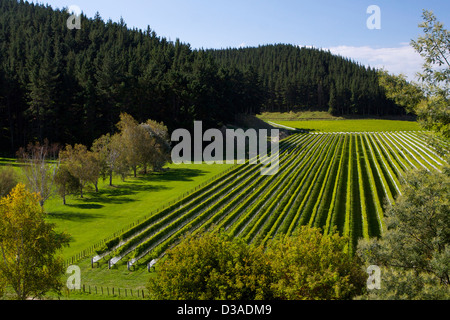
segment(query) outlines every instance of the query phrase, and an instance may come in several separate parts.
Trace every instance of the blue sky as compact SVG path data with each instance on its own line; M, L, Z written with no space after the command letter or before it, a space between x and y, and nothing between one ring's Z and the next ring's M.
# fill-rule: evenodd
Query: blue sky
M291 0L131 0L124 1L105 0L37 0L32 2L46 3L57 9L77 5L90 18L98 11L104 20L110 19L117 22L122 16L128 26L146 29L148 25L160 36L173 40L177 38L195 48L221 48L283 43L329 49L334 53L349 57L364 64L379 68L383 67L392 73L403 73L411 77L420 69L421 59L409 46L409 41L421 34L417 24L421 21L422 9L432 10L448 29L450 22L450 0L340 0L317 0L313 1ZM366 22L370 15L366 12L369 5L378 5L381 11L381 30L371 30L367 28Z

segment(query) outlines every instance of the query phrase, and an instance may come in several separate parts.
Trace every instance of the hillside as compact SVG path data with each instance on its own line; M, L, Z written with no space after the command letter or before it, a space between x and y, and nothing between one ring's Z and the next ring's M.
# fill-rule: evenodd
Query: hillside
M51 6L37 5L15 0L1 0L0 8L0 152L12 155L21 147L32 141L42 141L46 138L52 143L82 143L88 145L97 137L108 132L113 132L121 112L127 112L139 121L150 119L164 122L170 130L191 127L193 120L204 120L204 126L216 127L235 122L238 114L257 114L261 111L285 111L294 109L317 108L327 111L331 100L335 113L381 114L396 114L404 112L387 100L378 84L375 70L365 68L347 59L316 49L299 48L291 45L274 45L255 48L219 50L192 50L191 46L177 39L174 43L158 35L149 26L146 30L130 29L123 20L117 22L105 21L98 14L93 18L82 17L82 28L70 30L65 25L70 14L61 10L54 10Z
M377 70L363 66L347 58L334 55L327 51L291 45L277 44L279 45L266 45L255 48L248 48L217 50L209 50L220 65L234 68L252 73L259 79L259 83L262 90L261 111L266 112L286 112L312 110L329 112L338 116L347 116L351 115L368 116L405 115L405 111L386 98L384 90L379 86Z

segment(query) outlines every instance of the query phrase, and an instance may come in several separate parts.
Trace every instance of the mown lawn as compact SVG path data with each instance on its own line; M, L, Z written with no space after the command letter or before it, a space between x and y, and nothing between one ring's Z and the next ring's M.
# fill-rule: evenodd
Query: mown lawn
M45 209L48 214L49 221L55 223L58 230L68 232L73 238L70 247L63 249L64 258L68 258L93 245L128 226L132 223L147 216L168 203L177 199L230 167L232 165L169 165L167 171L138 176L137 178L129 177L123 182L120 178L115 178L112 187L106 182L100 181L99 192L91 190L85 194L83 199L78 196L69 197L64 206L61 198L55 197L45 203Z
M113 187L109 186L109 181L99 181L99 193L90 186L82 199L77 195L67 197L65 206L59 196L54 196L46 202L44 208L48 215L48 220L56 225L57 230L67 232L73 237L69 247L63 249L63 255L66 260L128 226L132 223L147 216L156 210L177 199L232 166L215 164L209 165L181 164L183 165L168 165L165 171L156 173L142 174L135 178L130 176L124 182L118 177L113 180ZM0 158L0 166L12 166L21 176L21 169L15 159Z
M322 120L345 119L343 118L334 116L324 111L312 111L294 112L264 112L256 117L262 120L283 121L309 120L312 119Z
M423 130L418 122L413 121L393 120L365 119L354 119L350 120L312 120L290 121L273 120L274 123L293 128L295 128L312 132L363 132L386 131L412 131Z

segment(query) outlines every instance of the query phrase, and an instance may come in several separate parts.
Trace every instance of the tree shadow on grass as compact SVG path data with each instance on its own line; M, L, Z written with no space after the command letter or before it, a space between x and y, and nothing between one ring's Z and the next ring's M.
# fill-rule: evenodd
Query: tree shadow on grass
M193 169L187 168L178 168L174 168L166 169L160 172L153 172L149 174L139 177L139 180L148 181L158 182L165 181L193 181L193 178L206 175L208 171L197 169L191 168Z
M104 207L104 206L100 204L90 203L87 203L83 204L67 204L67 207L70 207L82 209L100 209Z
M137 200L131 196L141 192L156 192L167 189L169 188L164 186L143 185L135 183L129 183L115 187L109 187L102 189L97 192L93 192L88 194L83 198L78 200L84 203L80 204L80 208L90 209L89 206L98 206L102 207L104 206L98 203L109 204L120 204L129 203Z
M171 168L171 169L139 176L135 179L117 186L109 186L102 188L97 192L92 191L86 192L83 198L78 198L75 203L66 204L67 207L76 209L85 210L101 209L107 204L123 204L138 201L134 196L139 193L146 192L157 192L170 189L170 186L149 184L149 182L192 181L196 177L207 174L209 172L200 169L180 168ZM92 220L102 216L84 212L57 212L49 213L50 216L56 219L73 220Z
M84 222L93 221L97 219L102 217L102 215L83 212L84 213L78 212L68 212L58 211L56 212L48 213L48 216L52 218L53 219L63 220L76 221L82 221Z

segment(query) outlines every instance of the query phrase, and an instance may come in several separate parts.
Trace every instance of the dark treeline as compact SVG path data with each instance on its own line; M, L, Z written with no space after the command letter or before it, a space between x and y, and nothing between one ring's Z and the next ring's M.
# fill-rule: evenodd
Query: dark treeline
M164 123L170 132L176 128L191 128L194 120L204 120L204 127L215 127L234 121L236 115L243 113L257 113L264 110L283 111L310 108L330 109L337 114L396 114L402 111L387 100L377 83L376 72L326 52L284 45L268 46L250 49L210 50L192 50L190 46L177 40L173 42L159 36L149 27L145 30L128 28L124 21L103 21L98 13L93 19L82 16L81 30L66 28L69 15L66 11L15 0L0 0L0 150L11 154L31 142L47 140L64 144L82 143L88 146L97 138L106 133L114 134L121 112L131 114L139 123L149 119Z
M62 10L54 10L50 7L13 0L0 0L0 150L15 152L19 147L27 145L31 141L43 141L46 137L50 142L91 144L93 140L106 133L113 133L121 112L129 113L139 122L151 119L164 122L170 130L181 127L190 128L194 119L203 120L205 126L215 126L235 120L232 115L247 111L242 108L251 97L250 86L253 80L245 74L233 73L216 65L208 54L192 50L189 45L179 41L171 42L158 36L149 27L146 31L128 28L124 21L114 22L110 21L104 22L98 14L92 20L83 16L81 30L68 30L67 25L68 13ZM240 91L235 90L238 85L242 87Z
M404 109L397 106L390 100L386 98L385 92L378 83L378 71L374 69L363 66L343 57L333 55L328 51L290 45L266 45L255 48L247 48L216 50L210 50L219 65L235 67L239 70L251 69L257 75L261 90L264 94L261 107L261 111L282 112L309 110L324 110L336 115L373 115L377 116L406 114Z

